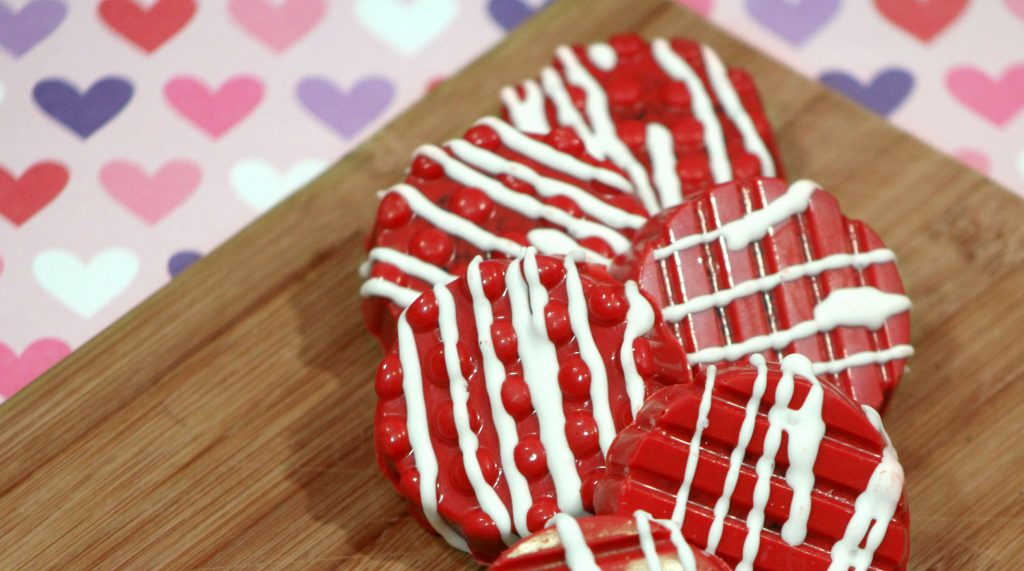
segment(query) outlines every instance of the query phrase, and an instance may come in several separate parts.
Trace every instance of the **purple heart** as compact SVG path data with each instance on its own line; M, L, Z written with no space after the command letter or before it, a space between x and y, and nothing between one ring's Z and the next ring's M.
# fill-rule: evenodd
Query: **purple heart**
M515 28L530 17L538 10L532 7L521 0L491 0L488 4L488 10L491 16L504 30L509 31ZM549 4L546 1L544 5Z
M127 80L115 77L108 77L97 81L84 94L80 94L74 86L61 79L50 79L39 82L33 89L33 96L36 102L45 112L76 133L83 139L87 138L113 118L127 105L133 94L133 87Z
M185 250L174 254L169 260L167 266L168 271L172 278L176 277L187 269L193 264L203 257L198 251Z
M394 86L388 79L380 77L368 77L361 80L349 91L342 91L326 78L312 77L301 80L298 86L297 95L304 107L322 122L344 137L351 138L373 121L387 108L394 96Z
M66 7L63 3L56 0L35 0L25 5L20 11L14 12L4 4L0 3L0 45L16 57L20 57L53 32L66 16Z
M880 115L886 116L894 110L906 99L914 85L914 78L908 71L896 68L891 68L880 72L867 86L863 85L855 78L849 74L841 71L827 72L821 75L820 81Z
M790 43L797 46L802 44L833 17L839 5L839 0L802 0L794 2L793 0L746 0L746 8L752 17L770 30L785 38Z

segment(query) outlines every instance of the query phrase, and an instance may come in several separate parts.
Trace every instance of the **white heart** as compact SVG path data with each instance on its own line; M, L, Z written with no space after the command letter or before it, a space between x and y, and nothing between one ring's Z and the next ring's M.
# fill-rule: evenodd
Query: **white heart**
M231 182L233 190L245 202L260 212L266 211L309 182L325 170L327 163L313 159L303 160L294 165L283 175L272 165L260 159L246 159L235 164L231 171Z
M405 55L414 55L423 49L451 26L459 12L459 4L457 0L358 0L355 6L356 15L363 25L378 38L392 46Z
M140 263L135 253L125 248L115 247L104 250L85 263L75 254L63 249L49 249L38 254L33 263L33 272L41 287L82 318L89 319L111 302L129 286L138 274Z

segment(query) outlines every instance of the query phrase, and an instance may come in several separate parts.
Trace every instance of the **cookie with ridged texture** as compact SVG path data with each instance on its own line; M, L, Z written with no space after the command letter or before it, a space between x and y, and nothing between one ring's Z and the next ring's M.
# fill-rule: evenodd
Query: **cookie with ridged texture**
M381 470L409 503L413 515L429 530L436 531L454 546L471 552L479 561L488 562L521 537L540 529L555 512L582 514L592 510L593 485L604 470L604 456L616 434L630 422L646 396L664 385L691 380L681 347L636 285L612 280L605 267L568 258L539 255L532 248L519 260L472 260L463 277L422 294L399 318L397 343L378 368L376 383L375 443Z
M628 514L640 509L680 523L684 537L693 545L716 555L738 569L774 570L801 569L905 569L909 552L909 514L903 488L905 474L877 413L868 406L858 405L834 387L815 378L808 358L791 354L780 365L766 364L761 356L751 357L751 364L709 368L702 382L660 390L647 401L634 422L620 434L609 452L606 476L598 482L594 500L599 513Z
M686 39L654 39L649 42L634 34L612 37L609 42L580 46L563 46L557 49L554 63L541 71L539 78L501 91L505 117L526 132L546 133L556 126L569 127L577 133L591 155L610 160L628 174L649 213L676 205L710 185L756 176L783 176L772 130L753 80L745 71L727 68L711 48Z
M395 321L403 309L424 291L439 283L447 283L459 275L474 256L514 258L531 245L548 254L561 254L575 248L584 249L593 261L606 263L611 256L628 248L634 232L647 218L628 181L613 165L590 158L573 132L567 129L554 130L545 135L526 135L498 118L483 118L461 138L440 146L426 145L418 148L404 182L382 193L374 226L367 240L368 258L361 271L367 280L361 289L365 323L386 349L393 343Z
M642 569L673 571L726 571L730 568L719 558L692 548L683 538L678 527L670 521L652 518L647 512L638 511L631 516L605 515L576 518L563 513L554 517L548 527L522 540L508 550L489 568L493 571L548 571L598 569L606 571L638 571Z
M837 386L858 402L882 411L903 373L906 359L914 352L910 344L910 305L895 263L895 255L866 223L845 218L835 198L808 180L789 184L777 179L757 179L715 187L689 202L654 216L638 233L631 251L615 259L611 273L619 279L636 281L663 306L664 316L687 351L691 365L698 367L741 360L756 352L778 362L784 354L799 353L811 358L818 376Z

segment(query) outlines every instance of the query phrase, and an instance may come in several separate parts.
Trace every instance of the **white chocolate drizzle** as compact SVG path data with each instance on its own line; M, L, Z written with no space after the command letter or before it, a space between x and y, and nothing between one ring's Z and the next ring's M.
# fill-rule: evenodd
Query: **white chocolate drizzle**
M697 571L696 560L692 549L682 536L680 527L670 520L658 519L653 518L650 513L642 510L636 510L633 515L636 524L641 550L644 555L648 570L657 571L662 569L661 561L653 535L651 524L656 524L669 531L670 541L676 549L677 556L681 565L682 571Z
M607 266L612 260L583 246L563 232L550 228L535 228L527 232L527 241L542 254L564 256L576 253L582 254L587 261Z
M571 514L559 513L550 519L547 525L555 527L564 552L565 562L570 571L599 571L600 567L597 564L593 553L584 536L579 524Z
M625 292L629 307L627 313L625 330L620 355L620 360L623 370L627 394L630 401L632 419L635 417L644 400L645 390L643 379L637 369L634 351L634 342L642 335L652 329L655 323L655 312L649 301L640 292L636 282L628 281L625 285Z
M652 178L658 191L660 204L663 209L678 205L683 202L681 183L676 168L676 160L673 137L671 133L663 124L651 122L646 125L646 144L651 163Z
M835 374L847 369L869 365L880 365L896 360L908 358L914 354L914 350L911 345L899 344L883 350L859 352L839 359L814 363L814 374Z
M509 114L511 120L518 128L527 133L545 134L550 131L550 126L547 118L544 95L538 83L533 80L527 80L522 85L523 92L522 96L512 87L505 87L500 92L501 99Z
M882 436L885 443L881 459L872 474L866 488L855 501L854 514L849 522L842 538L834 544L831 550L831 563L828 571L844 571L852 567L859 571L863 571L869 568L874 558L874 553L883 540L901 499L904 482L904 473L896 452L889 437L885 431L878 413L869 406L862 405L862 409L872 424Z
M723 361L735 361L746 355L771 349L779 351L796 341L841 327L864 327L874 330L880 329L889 318L909 310L911 303L907 296L885 292L871 286L835 289L823 300L815 306L813 319L801 322L788 329L749 338L743 341L718 347L703 348L694 353L688 354L690 364L698 364ZM838 361L821 365L823 370L835 368ZM871 360L865 356L859 357L855 361Z
M554 106L557 122L562 125L569 126L583 142L588 154L599 160L607 159L607 155L594 133L586 123L582 115L575 106L561 75L551 67L546 67L541 70L541 85ZM512 122L518 127L518 123Z
M383 262L394 266L404 273L433 285L450 283L455 277L440 267L395 249L386 247L374 247L368 252L367 259L360 267L360 272L363 277L369 277L371 267L374 262Z
M362 297L380 297L388 299L392 302L401 307L407 307L419 297L422 292L414 289L399 285L382 277L377 277L366 280L361 286L359 292Z
M603 71L609 71L617 65L617 55L614 49L608 43L591 43L587 48L588 59L599 69Z
M698 416L688 450L688 454L682 482L676 496L676 501L671 519L678 527L682 528L685 518L687 504L689 500L689 495L699 458L703 431L708 425L708 416L710 411L716 374L716 367L712 365L707 368L704 388L698 410Z

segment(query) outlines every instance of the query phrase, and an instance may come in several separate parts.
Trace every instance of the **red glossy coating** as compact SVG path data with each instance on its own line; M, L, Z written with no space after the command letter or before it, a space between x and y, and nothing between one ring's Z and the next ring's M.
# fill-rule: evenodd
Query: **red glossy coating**
M605 571L633 571L647 568L635 518L622 515L599 515L576 519L579 527L598 565ZM490 566L491 571L565 571L569 569L566 560L564 547L556 529L551 526L522 540L510 548ZM656 551L663 569L674 569L679 567L677 548L670 539L670 531L654 522L650 528ZM692 549L697 571L726 571L731 568L719 558L697 549Z
M404 198L396 193L386 193L380 203L373 228L366 242L367 251L377 247L391 248L414 256L456 275L462 272L469 261L478 254L487 257L505 257L501 252L485 251L436 227L416 214ZM416 188L433 204L472 223L489 232L527 246L527 232L537 228L560 228L544 220L531 218L496 202L479 189L465 186L448 177L441 165L425 156L417 155L403 182ZM541 175L573 185L620 209L644 217L645 211L636 197L598 181L583 180L544 165L505 146L494 129L485 125L476 125L465 132L464 139L503 158L528 167ZM403 307L384 297L371 296L365 299L362 308L365 323L370 332L379 339L386 351L393 344L395 322ZM588 157L574 132L559 128L546 136L534 135L530 137L589 164L620 172L613 165ZM544 197L522 180L506 175L496 175L509 190L530 195L577 218L591 220L572 199L562 196ZM431 284L390 264L378 261L369 265L369 278L382 278L397 285L419 292L429 289ZM615 254L611 246L599 238L591 237L579 241L582 245L608 257ZM628 238L633 236L635 228L615 229Z
M651 172L651 161L646 146L645 128L648 123L659 123L667 127L674 136L678 172L681 178L684 198L688 198L713 184L707 149L703 137L703 127L692 112L690 93L685 83L673 79L656 63L649 42L636 34L624 34L610 38L609 43L616 52L616 65L608 71L595 66L587 55L587 46L571 46L577 57L608 95L608 107L619 136L639 161ZM700 44L692 40L677 38L669 41L671 48L684 59L703 82L722 126L725 145L735 180L762 175L760 161L746 150L740 131L723 109L709 81ZM728 69L728 77L760 137L772 156L778 178L784 176L772 128L767 118L754 81L747 72L739 69ZM565 72L556 58L554 66L561 74L576 107L585 119L586 93L564 78ZM563 125L549 97L545 103L549 125ZM525 88L520 84L516 89L521 97Z
M829 384L823 383L822 417L826 429L814 465L815 478L805 543L795 548L781 539L780 530L789 515L792 493L786 482L788 434L784 432L776 458L759 551L753 567L758 570L827 569L832 546L843 534L854 513L854 505L880 461L886 443L858 405ZM609 452L606 477L598 482L594 503L599 513L631 513L640 508L657 517L671 517L683 478L703 394L702 379L692 385L668 387L651 396L630 426L620 433ZM705 548L716 502L722 494L732 451L736 447L757 372L753 366L736 364L720 368L715 378L710 409L702 436L682 529L684 537L696 547ZM751 507L756 479L755 466L762 453L768 424L767 414L775 400L775 390L782 375L777 365L769 364L767 385L761 400L755 426L744 456L716 554L732 566L740 561L747 532L746 519ZM875 555L870 569L905 569L909 553L909 514L904 493ZM797 375L789 409L799 409L808 394L810 382Z
M437 484L439 514L457 532L464 536L474 557L485 563L495 559L505 547L494 523L483 511L467 480L453 417L452 387L445 368L435 293L427 292L414 303L405 317L411 326L420 363L430 439L440 469ZM506 271L522 272L520 265L507 260L491 260L480 263L483 288L494 316L489 338L505 375L499 401L514 420L518 442L514 450L515 467L527 478L532 501L526 520L530 531L539 530L559 509L538 419L520 357L516 329L511 325L512 307L506 287ZM561 313L568 302L563 259L537 255L540 279L549 298L546 308L548 335L555 344L560 370L551 370L548 376L529 379L532 383L546 383L568 389L561 394L566 436L582 485L583 508L592 510L593 487L604 468L604 458L597 442L593 403L588 392L591 373L580 357L580 344L573 334L553 333L561 328ZM446 287L453 295L463 373L468 385L470 420L479 442L478 457L485 475L511 514L510 488L501 461L499 435L484 375L487 363L480 344L468 282L463 276ZM405 342L399 342L381 362L376 379L377 402L374 437L380 468L399 493L409 501L411 512L429 531L420 500L416 461L409 445L406 398L399 350ZM627 304L624 287L609 276L605 267L577 262L584 300L592 307L604 307L600 315L589 313L589 329L606 368L609 408L616 433L627 425L632 417L620 355L626 325L626 314L616 309L619 304ZM657 316L653 327L633 342L635 360L647 395L663 386L692 380L679 343Z
M785 193L789 185L778 179L759 179L717 186L692 200L654 216L637 234L632 250L615 258L611 271L617 279L634 280L665 307L733 287L743 281L777 273L791 267L835 254L861 253L884 248L883 242L865 223L844 217L834 196L820 189L813 193L807 210L774 226L765 237L740 250L729 250L720 239L704 246L687 248L659 262L653 251L684 237L711 231L762 208ZM689 354L708 347L718 347L733 343L787 329L813 318L815 306L836 289L869 286L894 294L906 293L895 264L891 261L858 268L846 266L780 283L767 292L743 296L720 308L713 307L689 314L671 326ZM909 311L889 317L879 330L845 326L797 340L779 352L769 350L762 353L768 361L780 361L784 354L801 353L815 362L831 361L862 352L879 351L909 343ZM882 411L902 375L906 359L898 358L881 364L858 366L818 377L837 386L858 402Z

